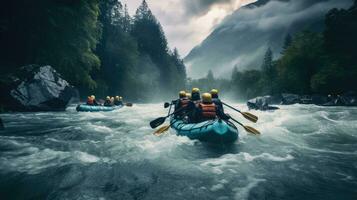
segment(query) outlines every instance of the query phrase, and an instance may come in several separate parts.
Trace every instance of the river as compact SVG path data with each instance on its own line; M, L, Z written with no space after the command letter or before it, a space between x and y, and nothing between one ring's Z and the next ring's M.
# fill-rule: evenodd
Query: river
M204 200L253 199L310 199L353 200L357 198L357 108L332 107L328 108L306 105L281 106L280 110L273 112L252 111L259 116L258 124L251 124L234 111L226 110L231 115L248 125L253 126L263 133L259 136L249 135L240 127L240 139L231 146L214 146L176 136L173 130L160 137L154 136L149 125L149 121L167 113L161 104L138 104L112 112L102 113L77 113L74 106L69 107L66 112L21 113L10 113L0 114L7 129L0 131L0 199L160 199L200 199ZM247 109L243 104L235 104L236 108Z

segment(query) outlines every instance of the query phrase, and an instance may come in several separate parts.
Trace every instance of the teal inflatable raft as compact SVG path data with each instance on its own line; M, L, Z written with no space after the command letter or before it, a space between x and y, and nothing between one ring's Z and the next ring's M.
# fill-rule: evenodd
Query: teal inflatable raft
M76 106L76 110L79 112L107 112L122 108L124 106L114 106L110 107L106 106L92 106L84 104L83 104Z
M212 120L194 124L188 124L181 120L171 118L171 127L177 131L177 135L190 137L188 138L192 139L196 139L207 142L214 143L231 143L235 142L238 138L238 130L236 126L230 122L228 122L221 120Z

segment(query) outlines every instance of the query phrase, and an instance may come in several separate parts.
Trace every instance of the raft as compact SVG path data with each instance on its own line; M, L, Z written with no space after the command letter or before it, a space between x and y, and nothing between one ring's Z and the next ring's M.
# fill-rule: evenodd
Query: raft
M177 135L190 137L188 138L193 139L197 139L201 141L212 143L231 143L235 142L238 138L239 133L237 127L233 123L225 121L219 119L215 120L211 120L199 123L191 124L186 123L182 120L171 118L171 128L176 129Z
M76 110L79 112L107 112L122 108L124 106L110 106L112 107L104 106L92 106L84 104L83 104L76 106Z

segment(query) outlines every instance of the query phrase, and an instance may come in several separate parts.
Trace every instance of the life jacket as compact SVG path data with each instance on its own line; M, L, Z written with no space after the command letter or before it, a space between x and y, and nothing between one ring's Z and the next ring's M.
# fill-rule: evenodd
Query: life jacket
M201 103L199 104L199 108L200 108L202 112L202 116L207 119L215 119L216 117L216 105L213 103L209 104L205 104Z
M105 106L112 106L112 102L109 100L105 100L104 105Z
M94 105L94 100L91 98L87 98L87 104L90 105Z

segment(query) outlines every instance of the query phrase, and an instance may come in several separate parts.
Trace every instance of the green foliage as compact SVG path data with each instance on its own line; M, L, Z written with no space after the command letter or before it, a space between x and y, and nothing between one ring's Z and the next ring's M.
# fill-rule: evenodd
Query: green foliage
M176 49L172 53L168 47L166 38L160 24L150 10L145 0L138 9L134 19L130 17L126 5L124 6L117 0L100 0L56 1L40 0L34 1L18 0L4 2L0 9L0 64L7 67L1 67L1 73L8 73L21 66L30 64L51 65L68 81L79 88L84 97L89 93L96 93L98 97L110 95L122 95L127 99L150 100L163 89L174 93L179 89L186 86L186 75L185 66Z
M286 51L284 55L277 62L277 71L281 84L281 88L283 91L301 94L311 93L310 82L312 77L319 69L325 65L325 55L323 51L323 45L324 43L322 34L310 32L304 31L306 32L299 33L295 36L293 41Z
M44 0L32 1L16 0L8 3L9 15L1 16L6 25L5 31L1 33L3 37L4 41L0 41L4 44L1 54L6 57L1 57L1 62L11 66L17 67L28 64L47 64L51 65L58 71L71 83L78 86L95 87L95 83L89 74L91 70L98 69L100 65L100 61L93 51L96 47L100 34L100 30L97 19L99 13L98 0L63 1L48 1Z
M254 97L262 94L263 90L263 84L262 79L263 81L263 75L261 71L257 70L250 70L242 72L236 71L234 70L232 75L232 79L231 81L233 86L232 90L236 93L241 95L237 97L240 99L246 99Z
M357 46L357 6L356 1L350 9L332 9L326 16L326 29L324 33L317 33L306 31L298 33L292 37L288 34L285 39L281 58L273 62L273 56L270 49L267 50L263 62L261 72L257 71L250 71L240 72L235 68L232 74L232 90L236 93L245 98L269 94L283 93L312 94L310 93L331 94L339 94L350 91L357 91L357 62L356 58Z
M172 53L170 52L168 47L166 38L164 33L160 24L152 13L147 4L145 0L144 0L137 10L134 19L133 26L131 30L133 37L137 40L138 44L138 50L141 56L148 55L157 67L160 74L159 81L160 85L164 92L174 94L181 88L185 87L185 82L186 76L185 67L176 50Z
M271 49L269 48L268 48L265 54L264 59L262 66L262 71L263 75L262 75L265 83L266 91L271 94L274 90L273 91L274 86L273 85L274 79L276 76L276 72L275 67L273 61L273 53Z

